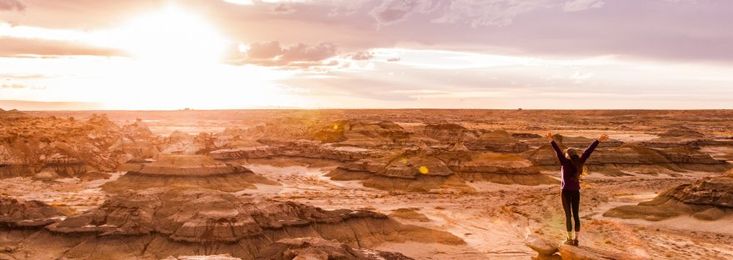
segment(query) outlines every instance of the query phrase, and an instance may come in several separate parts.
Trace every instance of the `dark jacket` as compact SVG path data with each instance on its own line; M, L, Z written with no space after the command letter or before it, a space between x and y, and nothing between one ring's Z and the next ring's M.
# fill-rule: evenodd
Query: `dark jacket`
M551 143L551 144L562 166L561 168L562 178L562 189L565 190L576 191L580 190L579 178L579 174L583 169L578 169L572 164L570 160L565 157L564 153L553 139ZM581 165L584 164L591 154L599 144L599 140L596 140L583 152L580 158L581 162Z

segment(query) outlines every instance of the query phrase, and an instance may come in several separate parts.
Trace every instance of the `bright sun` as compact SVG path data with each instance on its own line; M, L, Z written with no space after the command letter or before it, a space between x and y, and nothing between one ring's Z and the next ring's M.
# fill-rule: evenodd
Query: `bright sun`
M220 61L229 43L215 28L199 17L174 6L170 6L163 10L140 16L125 24L114 33L118 35L116 44L138 59L177 62L184 60L198 63L203 62L216 62Z

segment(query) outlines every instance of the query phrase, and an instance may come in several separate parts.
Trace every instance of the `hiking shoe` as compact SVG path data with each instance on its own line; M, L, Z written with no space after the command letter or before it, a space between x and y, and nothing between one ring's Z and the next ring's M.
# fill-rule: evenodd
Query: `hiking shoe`
M579 242L578 239L573 239L572 241L572 245L575 246L579 246Z
M563 244L568 245L574 245L574 240L570 239L566 239L563 243Z

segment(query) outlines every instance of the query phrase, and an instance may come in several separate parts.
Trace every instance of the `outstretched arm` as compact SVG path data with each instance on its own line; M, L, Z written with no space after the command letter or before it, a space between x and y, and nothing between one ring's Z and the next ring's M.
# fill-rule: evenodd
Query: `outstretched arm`
M562 151L558 145L553 139L551 142L551 145L557 156L559 161L562 163L565 159L566 160L565 156L564 156Z
M562 151L558 145L554 140L553 135L551 132L548 132L546 136L547 139L551 141L551 145L557 156L558 159L562 164L566 159Z
M582 153L581 159L582 161L586 161L590 156L596 148L600 143L601 141L605 141L608 140L608 136L605 134L604 134L596 140Z

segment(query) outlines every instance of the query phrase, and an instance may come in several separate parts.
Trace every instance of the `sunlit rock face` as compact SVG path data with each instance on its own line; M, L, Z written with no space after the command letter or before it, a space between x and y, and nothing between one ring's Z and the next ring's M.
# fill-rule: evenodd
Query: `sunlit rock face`
M349 120L337 121L322 127L322 129L315 131L310 135L312 139L327 143L338 143L345 146L370 147L385 146L399 144L405 142L412 135L400 126L391 121L379 121L357 120Z
M388 190L426 191L443 188L451 188L466 191L472 190L466 183L477 181L486 181L505 184L537 185L542 184L555 184L556 180L540 173L538 169L533 166L532 162L516 154L505 154L483 151L471 151L461 143L457 143L446 150L438 150L430 148L408 150L401 152L385 153L377 157L372 157L344 164L328 174L333 180L362 180L365 186Z
M129 163L126 167L129 171L118 179L104 185L103 190L110 192L118 192L130 189L139 190L157 187L198 187L228 191L237 191L254 188L256 184L278 184L254 173L246 167L240 165L223 163L205 155L182 155L160 154L156 159L150 162L141 162Z
M371 156L373 152L372 150L360 147L346 146L339 146L332 144L323 144L319 142L307 140L286 141L270 140L262 140L263 145L230 149L223 149L212 151L209 155L218 160L258 159L265 159L282 157L287 158L287 157L330 160L341 162L348 162L357 160Z
M690 184L684 184L668 190L664 192L652 200L634 205L622 206L614 208L605 213L604 216L620 218L636 218L657 221L679 216L686 215L705 220L717 220L729 215L733 214L733 176L705 178L694 182Z
M98 208L63 219L55 219L61 214L46 205L0 199L2 224L11 231L24 225L38 227L24 236L11 239L24 245L22 250L16 250L7 253L23 255L33 258L100 258L111 259L142 258L159 258L183 256L228 254L234 257L249 259L290 259L297 256L332 256L341 259L409 259L400 254L363 249L389 241L400 242L409 241L455 245L464 244L462 240L450 233L401 224L385 215L371 211L342 209L328 210L290 201L275 201L263 198L250 198L212 190L189 188L162 188L133 192L124 192L111 197Z
M82 177L87 171L112 171L126 161L138 157L154 156L157 152L157 140L144 125L133 125L122 127L117 126L104 115L92 115L88 120L84 121L69 118L63 119L55 117L23 117L6 120L4 124L0 125L0 164L5 165L0 171L0 176L31 176L44 170L51 170L57 173L59 177Z
M723 161L714 159L710 154L704 153L697 148L691 147L686 143L677 143L669 147L659 147L653 148L643 143L632 143L624 144L617 141L602 143L591 156L590 160L586 161L586 166L590 167L591 171L612 175L625 175L628 171L653 174L679 172L687 170L700 170L718 172L723 172L730 169L730 165ZM536 165L547 168L555 167L559 164L555 153L549 144L545 144L524 154ZM574 145L566 143L567 137L556 138L562 150L568 147L573 147L583 151L593 140L583 140Z
M261 253L260 259L286 260L295 259L333 259L356 260L407 260L412 259L399 253L374 250L353 248L345 244L334 241L325 240L320 238L310 238L281 239Z

